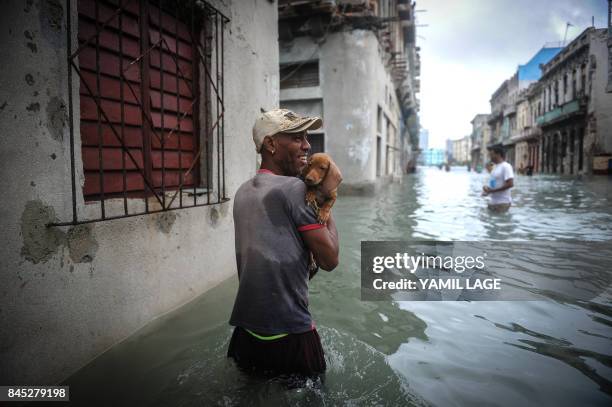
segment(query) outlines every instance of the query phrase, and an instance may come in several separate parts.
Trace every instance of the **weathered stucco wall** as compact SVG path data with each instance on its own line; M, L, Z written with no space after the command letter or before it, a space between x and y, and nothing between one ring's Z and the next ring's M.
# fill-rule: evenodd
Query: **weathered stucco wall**
M389 94L397 107L394 88L380 56L378 41L373 32L366 30L354 30L330 34L321 48L321 73L324 86L324 113L327 121L326 130L329 135L327 146L328 150L334 157L345 175L345 189L371 189L376 185L376 146L378 105L399 132L400 127L397 112L392 110L388 103ZM386 160L386 129L383 125L381 148L381 164L383 171ZM385 85L387 89L387 97L385 97Z
M290 105L295 107L298 113L309 113L309 104L313 99L322 98L326 151L331 154L342 170L344 179L340 192L359 190L370 190L376 186L376 146L378 105L396 128L398 138L400 129L398 105L393 85L381 59L378 41L373 33L367 30L354 30L330 33L319 44L309 37L297 37L289 47L281 47L280 62L286 63L319 59L320 87L285 89L281 91L281 101L291 101ZM384 173L386 158L386 126L382 126L381 165ZM298 100L305 100L301 106ZM392 101L392 106L389 105L389 97Z
M591 86L591 102L589 105L589 124L590 130L595 132L595 154L612 154L612 93L606 92L609 65L608 62L608 57L607 37L606 30L597 30L591 34L589 52L589 63L592 67L593 71L593 76Z
M0 208L0 384L51 384L61 381L90 360L155 318L189 301L235 273L235 262L231 202L219 205L187 209L71 227L44 227L51 220L69 220L71 215L70 162L67 98L66 25L66 2L57 0L3 1L0 35L2 54L0 77L0 164L5 197ZM268 108L278 106L277 5L266 0L212 2L231 19L225 31L225 129L226 187L230 198L241 183L255 173L256 157L251 139L251 128L260 107ZM75 118L75 138L79 138L78 114ZM78 108L78 84L73 99ZM73 1L72 24L77 20Z

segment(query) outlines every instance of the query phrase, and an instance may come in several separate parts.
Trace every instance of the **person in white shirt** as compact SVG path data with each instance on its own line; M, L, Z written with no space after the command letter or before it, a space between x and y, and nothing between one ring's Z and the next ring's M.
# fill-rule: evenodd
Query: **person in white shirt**
M488 205L489 210L500 213L505 212L510 208L512 201L510 189L514 186L513 180L514 174L512 166L504 160L505 153L501 146L494 146L489 149L490 159L496 164L491 174L491 179L488 185L483 186L483 196L491 196Z

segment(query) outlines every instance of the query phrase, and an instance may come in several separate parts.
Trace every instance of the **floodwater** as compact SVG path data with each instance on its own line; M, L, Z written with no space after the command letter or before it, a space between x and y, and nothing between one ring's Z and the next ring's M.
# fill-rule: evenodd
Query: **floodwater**
M86 405L208 406L213 405L334 405L535 406L612 406L612 289L602 286L603 293L590 301L551 298L544 301L483 302L372 302L360 301L360 240L400 240L423 239L480 241L503 240L612 240L612 180L604 177L577 180L552 176L517 176L513 192L514 204L509 213L495 216L486 211L486 202L479 195L485 176L454 167L450 173L433 168L422 168L415 174L407 175L375 197L340 197L334 209L341 240L341 262L333 273L320 272L310 283L310 307L325 348L328 370L323 380L308 380L288 385L286 380L250 378L241 373L225 355L231 330L227 323L237 287L236 278L232 278L181 309L151 324L91 363L68 380L72 399Z

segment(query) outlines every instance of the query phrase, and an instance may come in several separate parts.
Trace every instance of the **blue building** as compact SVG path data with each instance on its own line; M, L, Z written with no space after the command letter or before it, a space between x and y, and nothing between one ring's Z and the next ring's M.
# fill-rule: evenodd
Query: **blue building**
M428 148L430 149L423 150L421 154L422 164L428 166L437 166L446 162L446 153L444 149L434 148Z
M527 88L530 84L539 80L542 74L540 67L541 64L546 64L563 49L560 43L551 43L546 43L526 64L518 66L518 90Z

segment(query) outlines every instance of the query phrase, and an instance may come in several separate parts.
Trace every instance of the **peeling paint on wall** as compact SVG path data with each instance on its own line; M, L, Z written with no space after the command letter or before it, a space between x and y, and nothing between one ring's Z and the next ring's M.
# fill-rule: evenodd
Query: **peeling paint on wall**
M43 204L39 199L27 202L21 217L21 232L23 240L23 245L21 250L21 254L25 259L34 263L45 262L49 260L62 244L65 240L65 233L57 228L52 228L45 226L50 222L57 221L54 209L50 206Z
M25 259L33 263L46 263L63 245L68 247L71 260L75 263L91 262L95 257L98 247L98 243L93 237L91 225L78 225L71 228L66 233L56 227L47 227L48 223L57 221L54 209L39 200L33 200L27 202L21 217L21 232L23 239L21 254Z
M66 105L63 100L57 97L53 97L49 102L46 109L47 117L47 126L50 133L53 138L58 141L63 141L64 130L68 119L67 116L67 110Z
M69 250L70 259L75 263L89 263L93 260L98 249L98 242L94 239L91 225L77 225L69 230L67 236L67 242Z
M176 211L168 211L161 214L157 216L156 221L157 228L162 232L166 234L170 233L175 222L177 217Z
M230 206L228 203L223 203L223 204L215 206L210 207L209 216L209 220L210 224L213 228L218 226L220 220L227 217Z
M41 18L45 18L46 16L48 27L57 32L61 31L63 19L63 8L61 2L58 0L41 0Z
M33 53L37 53L37 46L35 42L34 41L34 34L27 30L25 31L24 32L24 36L27 40L26 45Z
M30 103L26 108L26 110L33 112L39 111L40 107L40 104L38 103Z
M209 212L209 217L210 223L213 228L217 226L220 216L219 212L216 207L211 207L210 214Z
M371 150L371 144L369 138L358 140L352 140L348 148L348 155L350 159L356 161L362 169L365 169L367 165Z
M62 6L62 2L59 0L40 0L40 13L39 13L41 32L41 37L45 40L52 44L58 49L65 46L65 39L62 38L62 28L64 24L64 10Z

